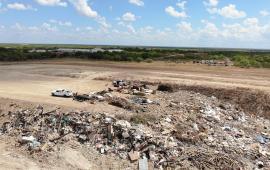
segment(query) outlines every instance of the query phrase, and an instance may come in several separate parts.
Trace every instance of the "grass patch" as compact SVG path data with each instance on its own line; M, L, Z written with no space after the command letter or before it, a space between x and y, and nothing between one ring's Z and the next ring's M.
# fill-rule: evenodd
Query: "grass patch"
M150 114L144 114L140 113L142 114L136 114L130 117L130 121L136 124L147 124L147 122L153 122L157 121L158 117L156 115Z

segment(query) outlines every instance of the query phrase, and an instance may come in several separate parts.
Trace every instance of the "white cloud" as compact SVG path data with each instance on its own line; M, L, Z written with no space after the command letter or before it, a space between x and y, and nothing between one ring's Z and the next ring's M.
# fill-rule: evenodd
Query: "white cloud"
M155 29L151 26L148 26L140 28L140 32L147 33L149 33L153 31Z
M218 14L219 13L219 9L214 7L215 8L207 8L207 11L211 14Z
M264 17L269 15L269 12L266 10L261 10L260 13L261 16L265 16Z
M45 30L48 31L57 31L58 30L57 27L51 25L51 24L44 22L46 23L43 23L41 27Z
M204 28L194 31L200 33L197 35L198 39L199 39L203 40L210 44L210 43L214 41L224 45L225 42L229 47L231 42L236 42L240 44L253 44L252 49L255 45L254 42L267 42L270 34L270 24L260 25L259 19L255 18L246 18L242 23L238 23L226 24L223 23L221 27L218 27L213 23L207 21L203 21L201 22L205 25Z
M136 32L135 28L130 24L129 24L126 26L129 32L135 34Z
M105 29L109 28L110 27L112 26L108 23L107 22L105 17L99 16L96 18L96 21Z
M265 40L263 39L268 39L267 36L270 32L269 30L270 26L269 24L264 25L260 25L260 23L258 19L256 18L248 18L244 20L242 24L241 23L231 24L223 24L223 28L224 28L223 32L223 36L229 38L233 38L239 41L245 41L249 40L249 42L257 42Z
M78 29L73 28L68 32L60 27L57 29L50 21L39 26L33 26L29 27L18 24L14 24L12 32L9 28L1 29L0 31L1 41L6 42L18 42L53 43L85 43L89 44L93 43L104 44L143 45L176 46L190 46L194 47L199 46L212 47L257 48L269 48L270 24L261 24L258 18L248 18L243 20L243 22L239 22L227 24L224 23L220 26L208 21L202 20L203 27L199 28L194 28L189 22L181 22L176 26L180 29L163 28L165 29L155 28L151 26L137 27L135 28L132 24L123 22L124 31L120 28L115 28L106 30L90 28L89 30L85 27L78 27Z
M185 4L186 6L187 1L181 1L183 2L179 1L176 5L183 10L185 10Z
M139 6L144 6L144 4L143 0L129 0L129 3Z
M69 0L74 6L79 13L88 17L93 18L97 17L98 15L99 14L95 11L88 5L87 0Z
M259 24L259 20L256 18L248 18L244 20L243 23L244 25L251 26L258 25Z
M204 5L208 6L213 7L217 6L219 2L219 0L208 0L208 2L206 1L202 2L204 3Z
M123 13L122 20L124 21L133 22L131 21L136 21L136 17L133 13L129 12L128 12L124 14Z
M220 9L216 8L211 8L207 9L209 13L214 14L218 14L226 18L236 19L241 18L242 18L246 17L246 13L243 11L238 10L234 4L229 4L229 5L224 7Z
M184 21L178 24L177 25L178 28L183 32L192 32L193 31L191 23L185 22Z
M200 32L200 34L212 37L218 37L220 33L220 32L216 25L213 23L206 21L202 20L204 21L201 22L205 24L205 26L202 30L198 31Z
M170 6L169 5L166 9L165 7L165 12L174 17L179 18L186 18L187 16L186 12L184 11L180 12L176 11L174 7Z
M75 8L80 14L90 18L94 18L96 21L97 22L104 28L107 28L111 26L107 23L107 22L105 17L100 16L96 11L92 9L90 5L87 4L88 0L69 0L70 4L71 2Z
M53 19L48 22L50 22L56 24L60 25L58 26L62 26L71 27L72 25L72 23L68 21L63 21L53 20Z
M34 0L41 5L48 6L59 6L66 7L67 6L67 2L65 2L61 0Z
M230 5L224 7L220 9L219 14L224 17L229 18L233 18L233 19L246 17L246 13L243 11L241 11L237 10L235 5L231 4L228 4Z
M10 3L12 4L7 4L7 8L9 9L18 10L35 10L37 9L33 9L31 5L27 5L20 3Z

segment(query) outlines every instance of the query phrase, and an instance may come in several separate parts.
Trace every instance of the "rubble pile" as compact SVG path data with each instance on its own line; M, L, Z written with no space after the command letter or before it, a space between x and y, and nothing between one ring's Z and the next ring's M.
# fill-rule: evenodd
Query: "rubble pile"
M96 92L92 92L88 94L81 94L77 93L73 94L73 100L80 101L78 102L91 101L101 101L99 102L107 100L112 97L112 95L109 91L103 90L105 91Z
M142 159L147 159L154 162L155 167L193 167L199 169L231 169L240 169L248 166L252 167L269 165L269 136L266 131L259 134L247 133L237 127L242 123L244 129L255 123L251 118L241 113L233 115L235 111L231 106L227 106L227 112L219 108L213 108L207 105L201 111L201 117L194 122L188 119L179 120L178 115L164 115L154 122L149 122L145 125L131 123L125 120L118 120L105 114L84 112L76 112L62 113L58 110L54 110L49 112L44 112L42 107L40 106L32 110L23 110L8 113L9 121L3 123L1 130L2 134L18 138L20 145L33 152L48 151L53 151L55 145L72 140L76 140L82 144L89 144L97 149L102 154L116 155L123 159L129 159L133 162Z

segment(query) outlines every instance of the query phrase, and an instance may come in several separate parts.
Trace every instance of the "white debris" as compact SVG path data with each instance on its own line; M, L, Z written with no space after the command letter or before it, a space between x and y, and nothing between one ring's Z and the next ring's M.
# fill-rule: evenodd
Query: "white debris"
M117 126L121 126L123 128L130 128L131 126L131 124L127 121L123 120L119 120L117 121L116 121L115 125Z

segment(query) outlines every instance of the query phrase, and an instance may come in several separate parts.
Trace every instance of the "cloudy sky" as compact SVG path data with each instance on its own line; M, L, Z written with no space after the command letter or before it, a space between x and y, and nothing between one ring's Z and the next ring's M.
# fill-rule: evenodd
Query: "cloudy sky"
M162 46L219 47L244 48L270 48L270 0L164 0L0 0L0 43L51 43L117 45L139 45Z

